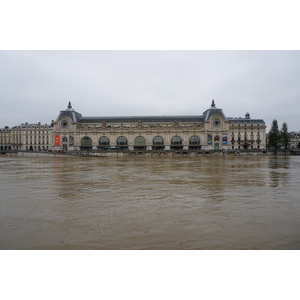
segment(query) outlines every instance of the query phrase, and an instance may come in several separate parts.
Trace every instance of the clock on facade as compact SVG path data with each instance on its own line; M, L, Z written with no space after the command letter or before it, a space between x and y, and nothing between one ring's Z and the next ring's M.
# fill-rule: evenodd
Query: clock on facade
M61 122L61 126L65 128L68 127L68 122L65 120L64 120Z
M218 126L222 123L221 122L219 119L215 119L214 121L214 125L217 126Z

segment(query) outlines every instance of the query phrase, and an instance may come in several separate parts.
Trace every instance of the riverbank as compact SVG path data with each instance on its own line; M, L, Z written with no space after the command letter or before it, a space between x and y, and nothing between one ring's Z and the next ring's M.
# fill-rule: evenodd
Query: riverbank
M74 156L95 157L118 156L192 156L215 155L232 155L230 156L239 155L278 155L282 156L291 155L300 155L300 150L296 149L288 150L278 150L276 154L274 150L260 150L256 149L246 150L237 149L235 150L170 150L122 150L107 150L77 151L54 151L50 152L38 151L1 151L0 154L4 155L15 156L46 156L53 155Z

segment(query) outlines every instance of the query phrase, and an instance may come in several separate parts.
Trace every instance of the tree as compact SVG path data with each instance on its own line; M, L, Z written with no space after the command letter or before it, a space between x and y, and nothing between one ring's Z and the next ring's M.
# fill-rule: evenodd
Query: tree
M288 127L286 122L285 121L282 125L281 132L280 130L280 135L281 141L280 139L281 145L285 148L283 149L287 149L290 144L291 136L289 132L288 131Z
M268 141L269 147L271 147L275 148L275 155L278 148L281 138L280 132L279 131L278 124L277 120L274 119L272 123L272 125L268 135Z

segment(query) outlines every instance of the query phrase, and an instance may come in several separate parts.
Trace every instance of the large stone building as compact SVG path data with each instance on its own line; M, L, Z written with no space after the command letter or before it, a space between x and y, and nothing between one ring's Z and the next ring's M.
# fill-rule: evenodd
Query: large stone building
M210 107L202 115L186 116L144 116L122 117L84 117L73 109L70 102L67 108L61 111L55 121L51 125L31 124L23 124L10 128L0 129L0 149L25 150L62 150L66 151L119 149L124 150L185 150L252 149L264 149L266 145L266 125L262 119L251 119L249 113L246 113L245 118L227 118L221 109L216 107L213 99Z

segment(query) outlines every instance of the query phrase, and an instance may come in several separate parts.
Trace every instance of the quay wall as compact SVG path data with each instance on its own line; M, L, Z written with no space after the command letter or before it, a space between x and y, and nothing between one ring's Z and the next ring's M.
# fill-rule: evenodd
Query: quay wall
M275 151L273 150L212 150L200 150L196 151L190 150L176 150L178 151L170 150L159 150L155 151L151 150L142 150L144 151L132 150L116 151L106 150L100 151L95 150L91 151L55 151L51 152L35 151L0 151L0 155L15 156L47 156L51 155L76 156L91 156L95 157L122 156L187 156L228 155L234 156L237 155L275 155ZM300 150L285 150L287 151L280 150L282 151L277 151L276 155L296 155L300 155Z

